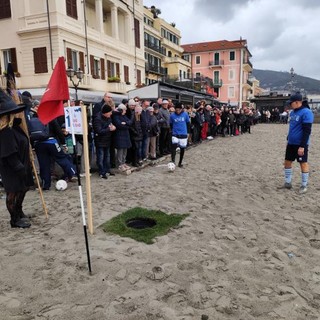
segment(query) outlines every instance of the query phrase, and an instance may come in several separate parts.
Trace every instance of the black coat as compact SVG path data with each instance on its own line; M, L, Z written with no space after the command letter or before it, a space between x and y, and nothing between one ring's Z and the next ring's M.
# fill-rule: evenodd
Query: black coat
M130 130L131 136L134 142L135 141L142 141L143 139L143 133L141 119L137 120L134 115L132 118L132 125L130 126Z
M112 123L112 119L104 117L100 111L93 120L94 139L96 147L110 147L111 143L111 140L112 132L109 127Z
M148 124L149 130L148 135L149 137L153 137L158 135L160 130L159 129L158 122L156 116L150 114L148 118Z
M4 187L6 192L16 192L25 191L33 184L30 178L31 172L31 168L29 154L29 139L19 125L21 121L20 119L15 119L14 124L12 128L7 127L1 130L0 131L0 173Z
M132 123L132 122L131 118L130 120L124 115L118 112L114 112L116 113L113 113L113 122L117 129L116 128L115 135L115 148L118 149L127 149L132 147L129 131L129 129ZM126 123L124 124L121 123Z

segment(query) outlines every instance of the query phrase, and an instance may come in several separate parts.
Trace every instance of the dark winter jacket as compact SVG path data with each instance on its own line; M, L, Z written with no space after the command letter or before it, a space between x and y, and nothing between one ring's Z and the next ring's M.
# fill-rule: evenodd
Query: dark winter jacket
M148 133L148 137L153 137L158 135L160 130L159 129L158 122L156 117L153 113L153 115L149 114L148 121L148 126L149 130Z
M31 180L30 182L31 168L29 154L29 142L28 138L24 132L20 127L21 119L15 119L14 124L12 128L7 127L1 130L0 131L0 173L4 187L6 192L13 192L26 191L31 184L32 186Z
M245 114L241 113L238 118L238 123L239 125L243 125L246 121L246 117Z
M132 138L133 141L142 141L143 139L143 135L141 119L137 120L134 115L132 118L132 124L130 127L130 134Z
M230 125L234 125L236 122L236 118L234 114L233 113L229 113L228 117L228 121Z
M60 145L64 145L66 144L65 139L65 135L64 135L58 122L57 119L55 119L49 122L49 133L50 137L57 139L57 140Z
M126 116L118 112L114 112L113 115L113 122L117 129L116 128L115 135L115 148L118 149L127 149L132 147L131 141L130 138L129 129L132 123L132 120L127 118Z
M102 101L98 103L95 104L92 110L92 118L94 119L98 114L101 110L102 106L106 103L105 102L103 98Z
M100 111L93 120L94 139L96 147L110 147L111 141L112 131L110 131L110 124L112 124L112 120L113 119L104 117Z

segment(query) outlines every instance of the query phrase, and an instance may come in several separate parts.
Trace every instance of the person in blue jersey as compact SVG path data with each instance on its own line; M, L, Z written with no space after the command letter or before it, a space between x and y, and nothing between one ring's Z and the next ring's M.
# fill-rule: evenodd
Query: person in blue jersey
M181 148L180 149L180 157L178 165L180 168L184 166L182 163L185 151L185 149L187 146L188 134L190 126L190 120L188 114L183 109L183 104L179 102L175 106L175 111L170 116L170 123L172 134L172 145L171 158L173 163L175 163L176 151L177 147Z
M285 174L285 182L284 187L288 189L292 189L292 177L293 173L292 166L292 162L296 160L300 163L301 173L301 184L299 192L302 194L307 192L309 174L308 155L308 148L310 140L310 136L314 117L312 112L307 105L303 104L302 100L302 95L298 92L290 96L289 104L292 110L290 113L289 128L285 158L284 168Z

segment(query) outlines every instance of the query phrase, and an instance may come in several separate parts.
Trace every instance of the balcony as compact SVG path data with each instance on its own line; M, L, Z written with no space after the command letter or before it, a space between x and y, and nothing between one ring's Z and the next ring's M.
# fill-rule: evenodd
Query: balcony
M165 48L164 48L153 43L151 41L145 40L144 43L145 47L157 52L163 55L165 55Z
M253 86L253 82L249 80L247 80L247 84L252 87Z
M180 57L166 57L165 59L165 63L177 63L185 65L189 67L191 67L191 63L188 61Z
M148 63L146 63L145 66L145 71L148 73L153 73L161 75L164 75L165 73L165 68L161 67L162 66L155 65Z
M243 67L245 71L251 72L253 68L253 66L249 59L244 59L243 62Z
M108 82L107 85L107 91L121 93L126 93L127 90L126 83L122 82Z
M209 67L222 67L224 64L224 60L211 60L213 61L209 61Z
M223 83L222 79L214 79L212 83L212 87L215 88L219 88L221 87Z

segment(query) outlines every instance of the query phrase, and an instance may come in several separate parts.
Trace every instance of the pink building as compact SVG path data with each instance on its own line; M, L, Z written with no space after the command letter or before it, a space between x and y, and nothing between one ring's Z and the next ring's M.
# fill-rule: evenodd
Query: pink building
M207 89L215 93L221 102L235 106L242 106L249 103L248 99L252 92L252 82L248 79L252 71L252 65L250 61L251 54L247 47L247 40L241 40L229 41L226 40L198 43L182 45L184 52L184 56L189 56L191 63L192 72L196 79L213 79L209 89L207 85Z

